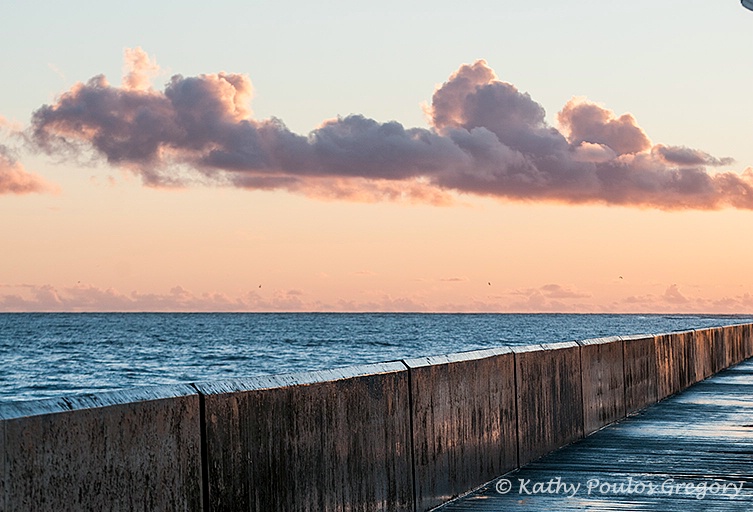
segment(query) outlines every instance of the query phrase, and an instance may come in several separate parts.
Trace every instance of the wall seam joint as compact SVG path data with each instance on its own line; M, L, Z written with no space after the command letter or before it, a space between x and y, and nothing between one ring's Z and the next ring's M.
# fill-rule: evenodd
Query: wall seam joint
M206 417L205 396L194 383L189 385L194 388L198 394L199 400L200 443L201 460L202 496L202 507L204 512L209 512L210 508L209 483L208 443L207 436Z

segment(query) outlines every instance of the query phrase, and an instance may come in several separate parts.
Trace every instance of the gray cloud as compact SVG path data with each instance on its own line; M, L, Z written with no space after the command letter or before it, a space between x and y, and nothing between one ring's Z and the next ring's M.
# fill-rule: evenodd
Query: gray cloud
M356 114L330 120L306 135L295 134L279 119L254 120L249 107L253 91L250 80L245 75L222 73L191 77L173 76L162 91L150 87L148 81L157 65L138 48L127 53L128 70L121 86L112 86L100 75L63 93L56 102L34 111L30 133L36 147L50 154L78 154L92 150L110 163L138 173L146 184L155 186L186 185L194 180L253 189L278 189L332 199L375 201L405 199L448 205L457 192L511 199L612 204L669 209L753 208L753 170L709 174L705 166L728 165L732 160L716 158L700 150L662 145L653 146L631 114L618 115L585 99L572 99L557 116L563 132L547 124L544 109L528 95L496 77L484 60L460 67L434 94L429 109L431 128L407 128L395 121L381 122Z

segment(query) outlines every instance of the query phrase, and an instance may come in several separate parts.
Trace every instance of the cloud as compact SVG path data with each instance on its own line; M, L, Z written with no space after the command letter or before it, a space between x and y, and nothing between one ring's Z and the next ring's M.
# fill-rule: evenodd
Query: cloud
M128 90L141 91L149 90L151 87L151 78L157 75L160 69L155 60L149 57L147 53L140 48L126 49L124 52L124 76L122 82L123 88Z
M674 304L686 304L690 300L680 293L679 288L677 284L673 284L668 287L663 296L663 298L666 302Z
M540 290L542 294L549 298L563 299L590 298L590 294L579 292L568 287L566 287L556 284L548 284L541 287Z
M14 158L10 149L0 143L0 194L17 194L40 193L48 193L57 191L57 187L48 183L44 179L37 175L26 170L23 165Z
M652 152L657 154L667 162L671 164L686 165L726 166L734 163L734 159L730 158L717 158L702 151L689 148L682 146L667 146L659 144L652 149Z
M112 288L101 289L95 286L81 284L70 287L58 288L50 284L40 285L1 285L12 293L0 294L0 311L244 311L296 311L305 309L300 297L301 292L296 290L274 292L265 297L253 291L241 297L230 297L221 293L206 293L196 294L180 286L175 286L166 293L144 293L136 291L124 293Z
M60 288L50 284L0 284L0 312L54 312L58 311L91 312L103 311L214 312L218 311L239 312L305 312L309 311L370 312L418 312L565 313L698 313L739 314L753 311L753 296L749 293L724 297L691 296L681 293L678 284L669 285L662 294L635 295L609 300L566 286L550 284L528 289L503 291L501 294L475 297L456 297L457 302L446 302L441 298L432 299L422 291L408 296L398 296L376 291L363 300L339 299L332 302L322 301L306 290L290 289L254 289L238 297L216 292L197 293L178 285L163 293L123 292L113 288L101 288L86 284Z
M584 142L602 145L610 148L618 155L638 153L650 149L651 143L643 130L639 127L631 114L624 114L618 117L611 111L582 98L574 98L568 102L558 114L558 122L569 132L568 139L572 144L579 145Z
M570 100L557 116L562 131L547 124L543 107L512 84L500 80L484 60L462 66L437 88L427 109L430 128L408 128L396 121L381 122L356 114L327 120L305 136L290 131L280 119L254 119L250 107L254 89L247 75L221 72L190 77L174 75L161 91L153 88L149 80L159 72L156 62L139 48L126 51L125 75L121 86L113 86L101 75L73 87L34 112L29 135L36 147L50 154L79 155L92 151L113 165L129 169L150 186L185 186L196 182L262 190L283 190L324 199L362 201L404 200L444 205L454 203L457 194L473 194L513 200L594 203L665 209L715 209L726 207L753 209L753 169L710 173L706 167L730 165L732 159L715 157L703 151L680 146L654 145L630 113L620 115L580 97Z
M586 299L592 296L587 293L581 292L571 287L557 284L546 284L537 288L531 288L512 291L509 298L502 298L507 305L505 309L518 312L577 312L593 310L594 306L581 301L573 302L577 299Z

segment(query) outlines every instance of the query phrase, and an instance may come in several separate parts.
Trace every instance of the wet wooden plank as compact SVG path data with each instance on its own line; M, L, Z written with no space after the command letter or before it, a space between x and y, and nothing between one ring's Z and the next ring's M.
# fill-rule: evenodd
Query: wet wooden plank
M612 511L742 511L753 510L753 361L746 361L645 410L597 432L581 441L559 450L489 483L470 495L440 507L440 512L525 510L530 512L585 510Z

